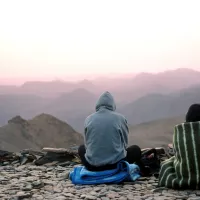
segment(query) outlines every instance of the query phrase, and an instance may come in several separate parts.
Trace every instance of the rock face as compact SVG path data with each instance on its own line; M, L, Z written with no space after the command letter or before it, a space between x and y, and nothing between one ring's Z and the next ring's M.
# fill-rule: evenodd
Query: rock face
M20 124L25 126L28 125L28 122L25 120L20 116L16 116L7 122L9 123L7 124Z
M83 143L83 139L82 135L78 133L70 126L64 122L50 115L44 114L40 114L42 115L37 116L31 120L24 120L19 115L10 120L6 126L0 127L0 149L10 151L14 151L14 152L29 148L40 150L43 146L67 148L71 146L78 145Z

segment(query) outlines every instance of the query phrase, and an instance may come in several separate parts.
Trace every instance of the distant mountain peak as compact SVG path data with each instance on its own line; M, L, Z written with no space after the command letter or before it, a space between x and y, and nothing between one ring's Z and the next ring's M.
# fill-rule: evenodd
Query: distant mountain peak
M28 123L26 120L21 117L21 116L18 115L14 117L7 122L10 124L12 124L10 123L14 124L27 125Z
M62 123L67 125L69 126L71 125L69 125L65 122L60 120L60 119L57 118L52 115L44 113L41 114L36 116L31 120L29 121L32 122L37 121L50 123L52 124L56 124L60 123L60 124ZM73 129L72 127L69 128Z
M33 120L37 120L50 118L58 120L57 119L57 118L49 114L43 113L41 114L40 114L34 117Z
M84 88L91 89L95 88L94 84L89 80L85 79L83 80L78 82L77 84L78 88L80 86Z
M137 79L149 77L155 74L152 73L144 72L138 74L133 78L136 79Z
M192 72L196 72L196 70L188 68L179 68L171 71L184 72L188 72L188 71Z
M71 94L76 93L84 93L93 94L91 92L84 88L80 88L82 87L78 88L77 88L70 92Z
M92 84L92 82L91 81L87 79L82 79L84 80L79 81L79 83L87 83Z

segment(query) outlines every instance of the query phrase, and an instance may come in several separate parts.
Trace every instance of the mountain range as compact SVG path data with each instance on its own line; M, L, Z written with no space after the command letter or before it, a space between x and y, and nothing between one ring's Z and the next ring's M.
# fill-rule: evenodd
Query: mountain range
M60 120L50 115L46 114L42 114L37 116L30 120L26 120L18 116L15 117L8 121L8 124L0 128L0 149L10 151L19 151L23 149L29 149L40 150L45 147L67 148L77 146L83 143L83 139L82 135L76 132L71 126ZM179 117L171 118L153 121L133 126L129 126L129 145L138 145L142 148L155 147L160 147L158 146L166 147L167 144L172 143L174 127L177 124L184 122L184 115Z
M113 94L117 104L117 110L126 116L130 125L134 125L154 120L163 119L180 116L185 114L190 104L200 102L200 72L188 69L179 69L155 74L143 73L131 76L111 78L102 78L102 84L99 79L93 81L85 80L76 83L70 82L55 81L49 82L27 82L20 86L0 86L0 125L5 125L9 119L14 116L19 115L26 119L30 119L41 113L48 113L68 123L78 132L83 132L83 127L84 119L90 114L95 111L95 104L99 96L103 91L108 90Z

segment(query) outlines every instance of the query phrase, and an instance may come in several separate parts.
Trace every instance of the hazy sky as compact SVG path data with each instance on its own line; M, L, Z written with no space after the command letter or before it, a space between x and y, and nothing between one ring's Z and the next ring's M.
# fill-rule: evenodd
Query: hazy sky
M0 79L14 77L18 79L22 77L50 77L55 78L86 74L127 73L131 72L148 71L156 72L181 67L187 67L195 69L200 69L200 11L199 13L200 4L199 0L103 0L36 0L0 0Z

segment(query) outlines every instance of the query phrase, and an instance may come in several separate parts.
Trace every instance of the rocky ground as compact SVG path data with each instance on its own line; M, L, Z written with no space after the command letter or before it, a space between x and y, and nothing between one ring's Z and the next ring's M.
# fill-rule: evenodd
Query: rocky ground
M0 200L19 200L23 199L42 200L48 199L57 200L76 200L81 199L96 200L108 200L112 199L125 200L167 200L200 200L200 191L189 191L191 190L179 191L170 190L163 188L156 188L158 180L154 177L148 178L142 178L134 183L127 182L122 184L116 185L81 186L74 186L68 178L69 173L78 162L76 158L76 152L65 150L67 149L52 149L48 148L41 152L37 152L30 150L24 150L19 153L13 153L2 151L0 151Z
M13 166L9 165L0 167L0 199L4 200L16 200L25 199L42 200L46 199L59 200L69 200L71 199L76 200L80 199L96 200L94 199L101 200L117 199L120 200L137 200L141 199L146 200L163 200L168 199L172 200L179 199L197 200L200 199L200 191L177 191L169 190L162 188L156 188L157 182L156 178L153 177L149 178L142 178L134 183L125 183L118 185L110 185L88 186L74 186L68 178L69 171L74 167L72 166L68 166L64 167L58 166L36 166L32 164L22 165L14 164Z

